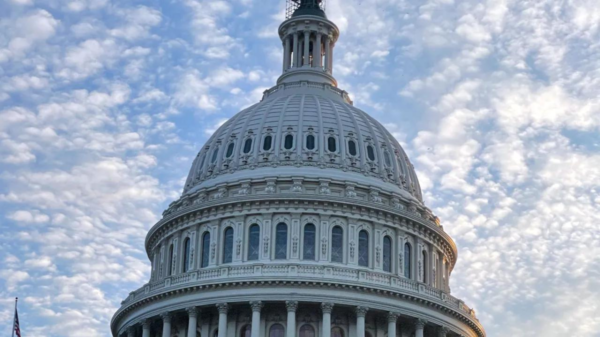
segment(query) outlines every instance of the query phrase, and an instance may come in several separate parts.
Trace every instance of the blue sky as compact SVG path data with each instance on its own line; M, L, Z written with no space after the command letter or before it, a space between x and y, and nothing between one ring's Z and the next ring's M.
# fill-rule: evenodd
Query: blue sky
M145 234L168 204L178 197L194 155L214 129L238 111L260 99L262 91L274 84L281 71L281 45L275 30L283 18L284 0L174 0L170 1L50 0L3 0L0 7L0 330L10 332L14 296L19 296L23 336L109 336L108 322L121 300L148 280L149 264L142 247ZM474 307L489 336L600 336L600 32L600 3L596 0L327 0L328 15L342 30L335 49L334 72L340 87L351 93L356 106L376 117L400 140L416 167L427 203L459 245L459 260L451 279L452 293Z

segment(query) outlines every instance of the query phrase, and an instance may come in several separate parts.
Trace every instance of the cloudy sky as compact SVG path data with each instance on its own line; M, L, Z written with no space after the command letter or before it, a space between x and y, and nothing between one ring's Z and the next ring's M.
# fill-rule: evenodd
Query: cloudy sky
M283 17L284 0L137 0L2 0L0 10L0 331L10 332L14 296L19 296L23 336L109 336L108 322L121 300L148 280L149 264L143 249L144 235L169 203L178 197L195 153L218 126L242 108L260 99L262 90L273 85L281 70L281 44L275 32ZM335 50L334 71L341 87L351 93L356 105L384 123L404 146L417 169L427 203L459 245L459 261L451 279L452 293L474 307L489 336L600 336L600 0L328 0L328 14L343 32Z

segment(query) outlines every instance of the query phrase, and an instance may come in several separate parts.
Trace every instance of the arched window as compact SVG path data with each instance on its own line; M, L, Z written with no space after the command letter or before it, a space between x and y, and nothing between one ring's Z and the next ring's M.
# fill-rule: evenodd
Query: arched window
M358 256L358 260L359 266L361 266L368 267L369 263L369 236L366 230L361 230L359 234Z
M302 325L299 331L299 337L315 337L315 331L311 324L305 324L303 325Z
M412 254L411 256L412 249L411 245L409 243L405 243L404 248L404 276L407 278L411 278L412 270L412 262L411 264L412 258Z
M315 248L316 242L315 243L316 237L316 227L312 224L307 224L304 228L303 254L303 260L316 260Z
M344 337L344 330L343 332L342 328L336 326L331 328L331 337ZM390 336L393 337L395 336Z
M392 266L392 260L391 262L392 254L392 244L391 239L389 236L385 236L383 240L383 270L386 272L391 272Z
M202 256L201 267L204 268L208 266L209 264L210 244L210 234L209 232L205 232L202 237Z
M228 146L226 152L226 158L230 158L232 156L234 149L235 144L234 142L230 142Z
M334 262L343 263L343 230L340 226L336 226L332 228L331 251L331 261Z
M224 234L223 249L223 263L230 263L232 262L233 252L233 227L229 227L225 230Z
M280 324L275 324L271 326L269 332L269 337L284 337L284 327Z
M251 326L250 324L246 324L241 330L240 333L240 337L251 337Z
M215 148L212 155L211 162L212 163L214 163L215 162L217 158L218 152L219 149L217 148Z
M263 143L263 150L265 151L269 151L271 149L272 143L272 136L270 135L268 135L264 138Z
M373 146L369 145L367 145L367 155L369 160L374 161L375 161L375 152Z
M167 276L171 276L172 275L173 263L174 247L172 243L169 248L168 261L168 265L169 267L167 271Z
M284 148L288 150L293 148L293 135L291 134L289 134L285 136L284 141Z
M328 151L331 152L336 152L337 150L336 138L331 136L329 137L328 138Z
M388 151L386 151L388 150L384 151L384 155L385 165L389 167L393 166L392 165L390 155Z
M353 140L349 140L348 142L348 146L349 154L353 156L356 156L357 154L357 149L356 142Z
M259 256L260 234L260 229L259 225L255 224L254 224L249 227L248 249L248 260L258 260Z
M314 135L309 134L306 138L306 148L309 150L313 150L315 147L315 139Z
M421 278L422 282L427 283L427 254L425 250L423 250L422 253L422 259Z
M251 150L252 146L252 140L253 139L249 138L245 140L244 145L243 152L244 154L248 154Z
M275 259L287 259L287 225L284 223L279 223L276 228L275 252Z
M189 271L190 257L191 250L190 243L190 239L189 237L184 240L183 265L182 269L184 273L188 271Z

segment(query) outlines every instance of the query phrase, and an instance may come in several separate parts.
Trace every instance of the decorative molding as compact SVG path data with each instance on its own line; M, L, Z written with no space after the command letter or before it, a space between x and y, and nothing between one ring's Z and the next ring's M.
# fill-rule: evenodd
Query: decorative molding
M285 302L286 306L288 312L296 312L298 307L298 301L287 301Z
M369 308L364 306L358 306L355 308L355 312L358 318L359 317L365 317L367 313L369 310Z
M262 302L260 301L253 301L249 303L253 312L260 312L264 306Z
M325 303L321 303L321 307L323 314L331 314L332 310L333 310L334 304L329 302L323 302Z

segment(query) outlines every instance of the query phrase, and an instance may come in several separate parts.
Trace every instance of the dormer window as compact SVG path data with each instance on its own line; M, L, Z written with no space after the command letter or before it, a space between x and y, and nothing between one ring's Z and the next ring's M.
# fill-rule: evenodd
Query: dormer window
M263 143L263 149L264 151L268 151L271 150L272 144L272 136L270 135L268 135L264 138Z
M372 145L367 145L367 156L370 161L375 161L375 153L374 149Z
M250 153L252 146L252 140L253 139L249 138L245 140L244 144L243 153L246 154Z
M306 146L307 150L314 150L315 148L315 139L314 135L307 135L306 140Z
M348 146L349 154L352 156L356 156L357 154L357 149L356 142L353 140L349 140L348 142Z
M328 151L331 152L336 152L337 150L336 138L332 136L331 136L329 137L328 138L328 142L327 140L328 146Z
M236 143L232 142L228 145L226 153L226 158L230 158L232 156L234 149L235 144Z
M284 148L287 150L289 150L293 148L293 140L294 142L293 135L291 134L289 134L285 136L284 143Z

